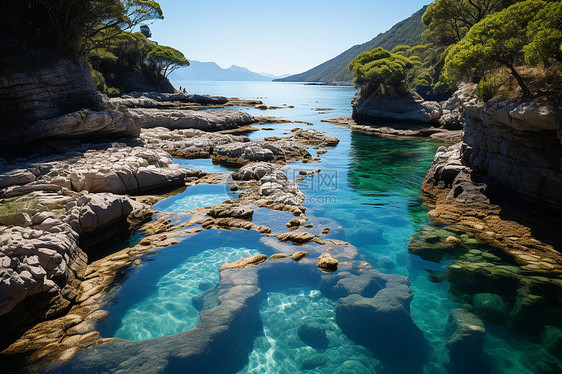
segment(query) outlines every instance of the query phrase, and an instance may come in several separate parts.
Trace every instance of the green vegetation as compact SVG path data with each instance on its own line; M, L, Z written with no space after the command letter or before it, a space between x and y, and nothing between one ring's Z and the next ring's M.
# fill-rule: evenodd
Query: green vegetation
M366 84L370 86L371 92L375 92L383 94L404 93L407 91L405 79L409 70L414 67L414 63L408 58L396 53L391 53L380 47L360 54L349 64L349 69L355 73L354 82L356 87Z
M514 95L517 86L524 97L544 87L559 88L562 66L562 1L544 0L437 0L428 7L421 20L428 26L422 36L425 43L411 47L404 45L395 47L390 53L406 56L414 65L407 71L402 83L408 88L416 91L425 98L438 98L452 93L457 81L472 81L478 83L477 94L486 100L500 94L504 96ZM349 66L356 75L356 83L365 82L361 75L367 67Z
M165 46L160 46L158 45L153 47L151 51L148 53L147 58L148 61L154 64L162 76L168 77L170 73L179 68L184 66L188 66L189 62L181 52L171 47Z
M163 18L161 9L158 2L147 0L19 0L13 4L8 4L9 10L15 12L18 17L17 23L19 34L29 41L42 45L50 45L72 54L85 55L102 40L97 36L103 32L105 39L114 37L125 31L131 30L136 26L144 22Z
M166 78L170 72L179 67L189 65L188 61L181 52L170 47L156 45L150 42L143 33L139 32L134 33L124 32L112 38L105 38L105 33L101 32L98 38L106 41L97 43L97 48L92 49L85 57L90 64L94 83L99 90L111 95L136 90L145 90L149 89L161 91L168 91L172 89Z
M558 62L562 62L562 0L545 5L536 16L534 20L529 23L527 30L527 36L529 43L524 47L525 57L525 61L531 65L535 65L541 62L548 63L550 58L555 58Z
M150 32L145 23L164 18L162 10L157 1L147 0L20 0L2 2L2 11L0 17L3 26L0 32L0 37L10 40L16 38L22 46L42 49L46 47L62 56L80 56L88 64L94 83L101 91L111 94L134 90L156 90L169 91L174 89L165 77L177 66L184 66L189 64L182 53L170 47L159 46L148 41L143 33L132 33L134 29L139 28L150 36ZM154 58L148 59L151 53Z
M28 210L32 210L36 208L39 202L34 198L17 198L15 199L11 199L0 201L0 217L6 217L15 215L24 212Z
M370 41L363 44L354 46L336 57L306 72L275 81L296 82L338 82L351 84L353 81L353 73L348 70L349 63L359 54L370 50L379 47L390 50L399 45L407 44L413 46L421 43L421 36L426 27L422 22L421 19L427 7L424 7L410 17L398 23L386 32L380 34Z
M439 46L448 46L459 42L470 29L488 15L503 9L516 1L513 0L437 0L428 7L422 18L422 22L429 27L422 35L424 40L428 43Z
M499 12L492 14L473 26L463 38L448 51L445 63L446 74L451 78L457 80L472 79L478 82L485 76L503 67L507 69L517 82L524 96L529 96L531 92L517 66L525 63L525 49L527 53L527 60L533 62L547 59L551 56L556 57L552 50L556 47L560 48L560 36L554 28L548 26L556 24L556 11L559 6L560 2L550 4L542 0L527 0L513 5ZM549 22L545 22L545 11L552 16ZM544 34L552 36L551 39L540 37ZM538 28L540 32L535 33Z

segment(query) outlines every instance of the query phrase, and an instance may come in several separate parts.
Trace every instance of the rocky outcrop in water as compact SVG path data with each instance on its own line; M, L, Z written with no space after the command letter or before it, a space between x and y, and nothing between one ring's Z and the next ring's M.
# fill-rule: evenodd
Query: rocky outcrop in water
M451 336L449 340L446 344L446 347L449 351L450 360L449 365L453 372L465 372L469 371L478 372L484 372L487 366L484 363L481 357L484 344L484 340L486 331L482 320L472 313L463 309L454 309L450 311L447 329Z
M288 141L277 141L273 142L263 141L256 141L254 142L239 142L222 145L215 147L211 156L213 160L222 163L238 166L242 166L251 162L265 161L266 162L286 162L311 158L306 146Z
M402 95L384 95L370 94L366 89L360 89L352 100L353 113L352 117L357 123L363 125L384 122L396 122L433 123L439 120L442 114L442 109L438 102L430 101L424 101L420 96L415 93L411 93Z

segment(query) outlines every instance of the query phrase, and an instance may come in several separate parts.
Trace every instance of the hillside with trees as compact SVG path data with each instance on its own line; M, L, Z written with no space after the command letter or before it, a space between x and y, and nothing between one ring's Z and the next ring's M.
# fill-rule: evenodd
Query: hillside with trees
M276 80L274 81L283 82L315 82L342 83L351 85L353 81L353 75L347 68L350 62L359 54L370 50L379 47L390 50L399 45L407 44L413 46L421 43L421 36L426 27L420 20L428 7L424 7L408 18L398 23L386 32L380 34L368 42L354 46L336 57L314 68L303 73Z
M461 1L437 0L428 7L422 19L428 27L422 34L423 43L415 46L401 45L389 51L378 48L357 56L347 67L354 73L356 86L370 85L377 88L377 92L385 93L384 85L416 91L426 98L445 97L452 93L457 82L468 81L478 83L477 94L485 100L500 94L505 97L522 95L527 96L547 90L559 90L562 83L562 1L535 0L519 1L483 0ZM411 65L396 65L397 55L409 60ZM370 54L381 56L376 62L364 57ZM387 83L381 86L381 74Z

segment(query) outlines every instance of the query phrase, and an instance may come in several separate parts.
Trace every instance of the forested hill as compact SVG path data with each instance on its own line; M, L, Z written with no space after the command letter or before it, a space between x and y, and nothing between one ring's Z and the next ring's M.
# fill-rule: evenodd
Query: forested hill
M370 41L363 44L354 46L344 52L336 57L303 73L276 80L276 82L313 82L344 83L353 84L353 73L348 70L348 63L359 54L377 47L381 47L385 49L390 50L399 45L405 44L410 46L420 44L422 32L427 28L422 22L421 18L428 6L425 6L408 18L396 24L388 31L380 34Z

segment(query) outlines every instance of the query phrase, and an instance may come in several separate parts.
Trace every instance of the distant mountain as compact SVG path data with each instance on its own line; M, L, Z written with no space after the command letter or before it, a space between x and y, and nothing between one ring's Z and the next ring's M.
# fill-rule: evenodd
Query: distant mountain
M303 73L280 79L273 80L280 82L314 82L343 83L352 84L353 80L353 74L347 68L352 59L361 53L377 47L381 47L390 50L399 45L416 45L421 43L421 34L427 27L421 22L421 18L428 6L425 6L408 18L398 23L386 32L380 34L370 41L360 45L356 45L334 58Z
M182 81L270 81L275 78L279 78L278 76L268 75L264 75L253 72L243 67L236 66L234 65L226 69L221 68L220 66L213 62L201 62L193 60L190 60L190 66L176 70L171 75L171 80Z
M275 75L273 74L261 72L260 74L266 77L269 77L273 79L280 79L288 77L292 75L292 74Z

